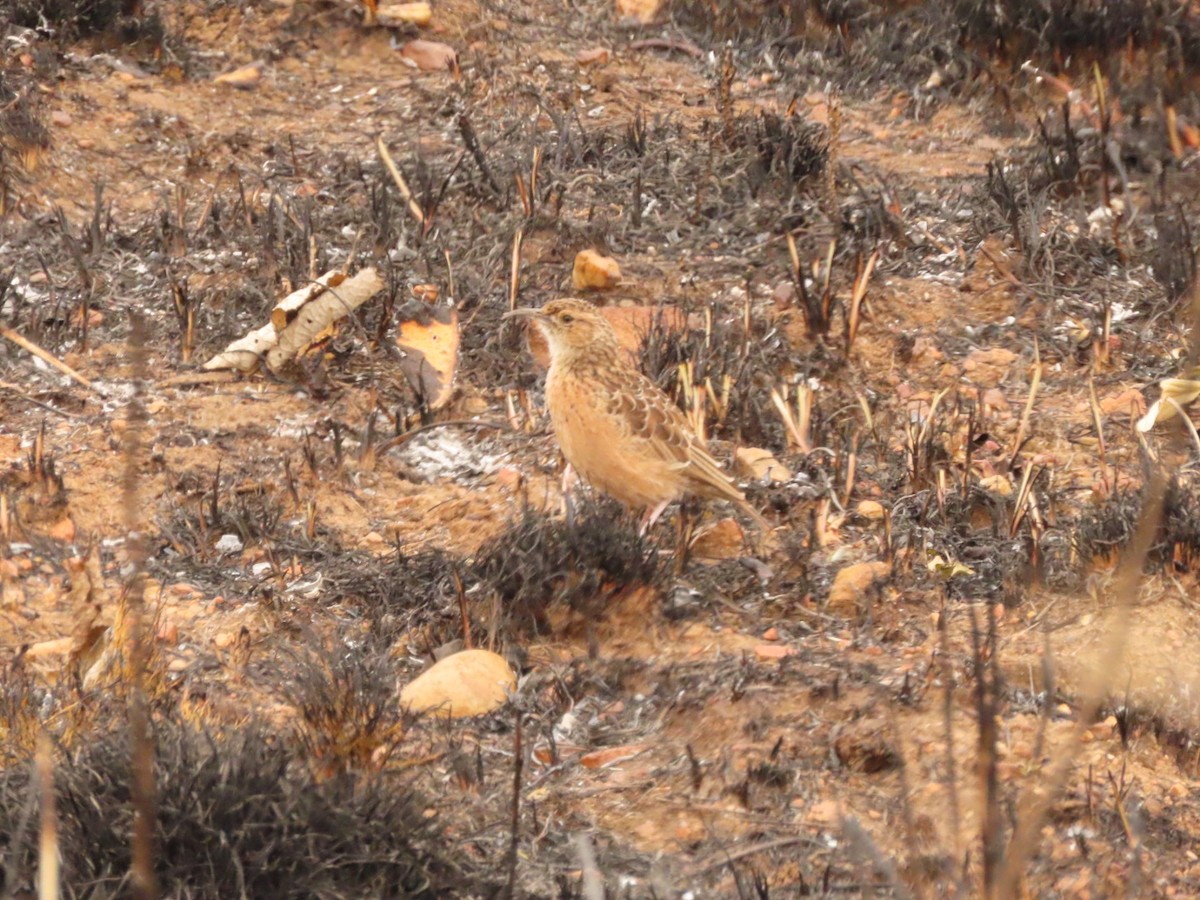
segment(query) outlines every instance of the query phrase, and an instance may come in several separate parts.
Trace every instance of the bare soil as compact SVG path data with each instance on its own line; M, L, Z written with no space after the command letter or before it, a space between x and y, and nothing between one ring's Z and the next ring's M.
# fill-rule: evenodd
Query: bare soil
M32 896L37 827L23 818L37 734L52 738L68 896L128 894L127 699L146 695L159 758L155 871L163 896L949 896L1193 896L1200 892L1198 716L1195 447L1183 429L1134 430L1160 380L1186 366L1196 198L1193 69L1163 69L1172 50L1128 42L1050 68L1079 92L1065 94L1012 62L1017 48L967 40L937 9L813 6L806 20L770 4L671 3L653 26L622 21L608 2L441 0L427 28L369 28L350 2L154 2L95 35L8 28L3 85L45 132L1 136L0 323L81 373L90 387L0 339L0 643L5 682L0 740L3 896ZM708 396L705 424L719 459L747 446L769 449L791 477L746 488L776 530L764 541L719 505L673 510L643 542L633 516L584 491L564 521L558 456L540 400L540 371L518 331L504 327L516 243L519 306L570 294L574 254L595 248L620 262L621 285L588 297L603 306L678 309L636 347L642 366L686 406L678 364ZM199 364L268 318L272 301L328 269L377 265L389 286L285 380L263 374L215 383L196 378ZM462 641L465 619L473 642L505 654L522 675L517 696L490 716L450 721L402 716L395 696L443 647ZM394 342L432 293L457 307L461 350L450 402L435 410L402 372ZM347 842L250 845L257 771L296 788L260 832L343 836ZM458 71L419 71L396 49L416 36L454 47ZM146 601L146 671L128 664L131 588ZM793 409L805 389L813 397L808 447L791 437L771 391ZM380 136L401 168L426 221L418 223L378 157ZM854 281L876 252L856 337L847 338ZM212 79L256 60L262 76L245 90ZM93 822L85 798L103 782L113 816ZM216 863L218 836L238 849L237 882ZM1160 469L1170 476L1164 512L1146 501ZM379 821L412 840L379 849ZM284 871L271 846L314 858ZM410 868L364 872L389 853ZM1179 116L1179 146L1167 139L1166 107ZM1104 74L1107 122L1090 61Z

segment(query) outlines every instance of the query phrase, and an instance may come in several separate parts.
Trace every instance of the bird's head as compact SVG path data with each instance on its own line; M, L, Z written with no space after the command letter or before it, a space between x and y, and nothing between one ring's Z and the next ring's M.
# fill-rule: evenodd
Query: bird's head
M540 309L526 308L514 309L505 318L524 318L532 321L546 338L552 362L570 358L583 351L591 353L618 350L616 335L609 321L590 303L576 299L561 299L549 302Z

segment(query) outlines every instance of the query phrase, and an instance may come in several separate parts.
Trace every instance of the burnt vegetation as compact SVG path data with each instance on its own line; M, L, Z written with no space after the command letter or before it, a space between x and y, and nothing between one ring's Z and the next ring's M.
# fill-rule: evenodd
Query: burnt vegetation
M43 86L94 74L67 51L120 49L154 74L198 83L214 65L168 5L108 0L13 1L0 54L0 322L60 358L86 361L128 341L137 307L165 381L262 323L274 299L332 268L378 267L387 287L277 391L301 389L312 414L286 453L275 453L286 416L202 427L185 408L148 450L144 476L156 485L145 571L164 585L185 580L210 599L202 615L251 614L229 646L206 643L168 673L162 634L142 673L154 745L154 872L181 896L598 896L582 834L593 840L610 896L698 887L750 896L972 891L997 885L1007 854L1027 864L1032 891L1081 872L1099 886L1147 843L1124 772L1068 796L1045 829L1079 823L1078 852L1019 857L1020 778L1050 762L1046 734L1078 711L1088 728L1115 715L1121 742L1153 734L1186 772L1195 770L1195 727L1132 699L1091 709L1055 678L1049 652L1038 685L1006 684L999 659L1026 630L1058 628L1054 605L1027 602L1044 590L1080 598L1121 565L1190 582L1200 558L1200 499L1190 465L1175 471L1145 560L1134 554L1154 456L1131 430L1136 402L1100 402L1178 372L1188 355L1181 323L1196 283L1199 22L1194 4L1165 2L680 0L666 8L662 36L611 23L564 22L554 50L508 70L514 39L543 40L539 15L483 3L484 21L463 26L462 69L356 97L373 132L210 132L145 104L128 116L132 146L166 141L178 155L178 182L133 214L99 176L64 210L27 195L56 149ZM562 517L554 488L535 504L527 480L553 478L535 372L504 312L571 292L570 263L583 247L620 257L627 278L603 298L613 306L670 306L681 319L655 318L637 349L639 367L704 426L724 460L733 448L765 448L790 469L788 478L745 477L747 497L779 527L758 559L744 546L716 562L693 559L694 509L643 539L630 512L587 493ZM35 745L50 735L64 883L73 897L127 892L133 803L125 684L84 687L88 648L75 643L56 683L23 646L0 669L0 895L31 891L37 863ZM50 571L85 553L113 581L130 571L128 546L93 533L52 541L36 532L64 516L81 471L43 443L101 430L103 454L121 446L110 426L117 394L95 399L36 371L0 342L0 399L65 427L18 437L38 449L0 481L0 608L19 605L16 560L32 553ZM455 646L493 647L518 665L522 686L502 711L464 725L411 717L396 702L397 685ZM440 412L398 371L395 323L422 319L427 293L453 300L461 331L458 395ZM986 823L957 857L911 800L917 777L943 778L956 805L953 723L969 713ZM436 502L417 493L432 481L386 454L414 427L483 426L463 439L490 447L515 489L465 465ZM311 41L312 58L369 37L344 5L315 2L260 45L271 62ZM904 853L890 857L855 819L820 807L836 778L904 828ZM911 745L899 717L943 701L948 759L928 767L932 744ZM943 114L967 110L1003 149L954 160ZM914 125L903 169L859 150L877 134ZM1035 754L1003 760L1003 728L1027 714L1040 720ZM685 817L720 803L747 821L737 840L709 819L693 831ZM887 570L832 606L837 576L864 561ZM560 50L613 46L622 66L588 69ZM996 348L1013 354L997 375L965 373L962 360ZM394 529L400 513L433 522L451 500L463 506L413 539ZM632 622L651 659L600 638ZM411 190L406 198L371 144L377 132ZM477 491L494 504L477 530L465 495ZM210 0L194 7L224 16L264 7ZM648 841L680 848L656 857L626 841L625 827ZM691 108L669 108L652 94L674 83ZM470 549L440 547L441 529L473 541ZM256 699L278 719L246 725ZM620 768L590 754L617 749Z
M251 725L210 732L167 712L157 717L154 733L157 797L155 868L163 883L180 896L302 896L355 897L390 894L428 898L485 889L486 879L466 868L428 816L421 792L401 777L358 769L315 778L303 743L293 748L268 729ZM80 746L65 753L55 772L63 877L75 896L119 892L130 870L130 762L123 714L109 711ZM16 894L31 887L37 856L36 830L23 815L32 786L28 765L10 765L0 771L0 822L7 865L3 890Z

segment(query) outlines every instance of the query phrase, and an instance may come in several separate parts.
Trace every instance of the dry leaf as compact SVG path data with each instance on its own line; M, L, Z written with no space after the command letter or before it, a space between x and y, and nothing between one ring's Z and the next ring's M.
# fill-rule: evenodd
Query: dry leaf
M602 256L591 248L578 253L575 259L572 275L573 286L577 290L601 290L611 288L619 282L621 276L620 267L614 258Z
M455 718L478 715L492 711L503 705L516 686L516 678L504 657L490 651L471 648L449 656L439 661L403 688L400 694L400 703L415 712L431 711L436 714Z
M937 574L946 580L962 575L969 575L974 574L974 569L952 558L945 558L939 554L932 554L928 560L926 566L929 571Z
M404 353L401 367L409 381L425 400L429 409L435 410L443 406L451 396L458 358L459 340L457 311L448 307L433 307L425 321L414 319L399 323L396 343Z
M580 763L583 767L591 769L604 768L635 757L646 749L643 745L625 745L597 750L583 755L580 759Z
M443 70L448 69L453 71L457 69L457 56L455 50L448 45L443 43L418 39L406 43L400 52L402 57L412 63L416 68L427 71Z
M1135 425L1139 432L1148 432L1157 424L1171 419L1200 395L1200 380L1177 378L1169 378L1160 382L1161 396Z
M261 79L264 66L264 62L259 60L226 73L217 76L213 79L214 83L227 85L242 90L249 90L254 88Z

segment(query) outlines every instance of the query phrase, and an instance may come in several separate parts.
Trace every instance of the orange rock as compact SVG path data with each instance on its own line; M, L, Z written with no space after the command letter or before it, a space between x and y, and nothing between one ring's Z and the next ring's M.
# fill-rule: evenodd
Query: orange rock
M1015 353L1004 348L981 348L971 352L963 362L963 372L977 383L991 387L997 385L1007 373L1010 367L1017 357Z
M376 10L374 19L376 24L386 27L394 27L407 24L414 24L420 26L428 25L432 18L432 8L428 2L403 2L399 3L380 3Z
M447 44L418 39L407 43L400 51L402 58L412 63L415 67L424 71L453 70L458 69L457 56L455 50Z
M1099 402L1101 412L1106 416L1111 417L1121 415L1128 415L1132 412L1133 416L1139 418L1146 414L1147 406L1145 397L1140 390L1131 388L1114 395L1103 398Z
M633 18L643 24L650 24L655 18L661 5L662 0L616 0L616 10L619 16Z
M745 533L737 521L731 518L725 518L713 524L694 538L691 547L693 555L700 560L714 561L738 558L744 554L745 542Z
M882 520L885 516L885 510L882 504L877 501L871 500L862 500L857 505L855 510L858 515L868 520L873 521Z
M882 561L858 563L846 566L838 572L830 589L828 604L829 610L840 613L854 612L861 601L869 591L891 575L891 563Z
M777 660L785 658L795 653L794 649L783 645L773 644L762 644L754 647L755 656L761 660Z
M48 530L47 535L52 538L66 543L70 543L74 540L76 533L76 526L70 516L64 516Z
M603 256L591 248L578 252L575 258L572 275L572 282L575 290L603 290L613 287L620 281L621 273L619 265L615 259Z
M757 482L770 483L778 483L790 480L792 475L789 469L777 460L771 452L763 448L743 447L736 450L734 460L737 470L744 476Z
M495 472L496 483L503 487L513 489L519 488L522 482L524 477L520 471L512 467L502 467Z
M607 63L611 57L611 51L606 48L599 47L581 51L575 57L577 63L582 66L586 66L599 63Z
M502 706L516 686L516 677L504 657L490 651L479 649L471 649L455 653L440 660L403 688L400 694L400 703L416 712L425 712L457 718L489 712Z

